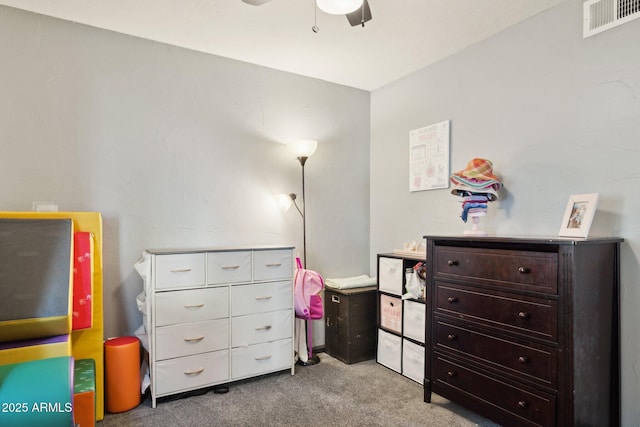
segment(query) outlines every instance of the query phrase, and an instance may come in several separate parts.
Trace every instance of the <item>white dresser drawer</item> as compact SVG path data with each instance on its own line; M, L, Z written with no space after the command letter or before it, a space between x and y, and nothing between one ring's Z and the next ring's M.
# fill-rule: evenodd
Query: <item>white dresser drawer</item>
M193 323L159 327L156 329L155 344L155 354L156 360L160 360L214 351L228 348L229 344L229 322L228 318Z
M234 285L231 289L231 312L232 316L236 316L288 309L292 308L293 304L293 283L289 281L271 282L247 285Z
M235 348L231 350L232 356L232 378L233 380L289 368L292 366L293 360L292 338L283 340L244 347Z
M379 257L379 265L378 278L379 290L401 296L403 293L403 263L402 259L383 257Z
M292 310L283 310L281 311L264 313L252 315L233 317L231 321L232 347L246 346L258 343L283 339L293 337L293 317Z
M401 362L402 338L379 329L378 334L377 362L397 372L401 372Z
M253 272L253 277L255 281L286 279L291 278L293 274L292 250L288 249L281 249L279 250L264 250L254 251Z
M425 341L425 326L426 308L425 304L409 300L405 300L403 306L404 313L403 314L404 331L403 335L406 337L411 338L422 343Z
M207 280L208 284L223 284L230 283L247 282L251 281L252 251L232 251L230 252L211 252L207 253L207 270L208 276Z
M205 286L205 253L189 253L183 254L155 255L155 288L159 290L184 287Z
M424 374L425 348L417 344L411 342L407 340L403 340L402 361L402 374L407 377L421 384L424 384Z
M156 395L164 395L214 384L224 382L229 379L229 353L227 349L222 351L200 354L192 356L166 360L155 363L155 381L154 386Z
M196 289L170 292L155 293L156 305L156 326L162 326L181 323L188 323L227 317L229 313L228 305L229 291L227 287L216 288Z

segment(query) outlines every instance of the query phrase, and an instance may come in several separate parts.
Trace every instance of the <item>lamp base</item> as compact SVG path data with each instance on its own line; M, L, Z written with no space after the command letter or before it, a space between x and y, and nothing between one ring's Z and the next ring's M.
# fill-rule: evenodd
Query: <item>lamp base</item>
M320 359L318 355L316 355L318 354L314 355L305 362L305 361L300 360L300 359L296 361L296 365L303 366L311 366L320 363Z

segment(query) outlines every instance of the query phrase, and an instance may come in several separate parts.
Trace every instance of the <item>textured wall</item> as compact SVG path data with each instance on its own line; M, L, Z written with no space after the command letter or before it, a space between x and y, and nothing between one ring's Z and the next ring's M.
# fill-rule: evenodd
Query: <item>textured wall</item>
M283 214L276 206L274 194L301 191L300 165L283 143L300 138L319 139L319 149L306 165L308 266L332 278L368 272L369 93L363 91L12 9L0 6L0 126L2 185L0 189L1 210L31 210L33 201L55 201L61 210L102 211L104 220L105 329L108 336L132 333L141 323L135 300L143 285L133 266L145 248L228 246L263 244L291 244L302 247L302 220L294 208Z
M480 220L490 233L501 234L557 236L568 199L571 194L599 193L600 200L591 235L623 236L621 268L622 294L622 363L623 426L640 425L640 361L638 325L640 321L640 277L638 254L640 250L640 200L637 196L640 179L637 166L640 160L640 53L636 41L640 39L640 21L635 21L588 39L582 39L582 1L568 1L559 6L431 66L373 92L371 100L371 271L375 271L375 254L401 247L404 241L420 239L424 234L460 234L471 225L461 222L459 201L445 189L408 193L409 130L451 119L451 172L459 171L473 156L491 159L506 186L501 200L488 206L488 216Z

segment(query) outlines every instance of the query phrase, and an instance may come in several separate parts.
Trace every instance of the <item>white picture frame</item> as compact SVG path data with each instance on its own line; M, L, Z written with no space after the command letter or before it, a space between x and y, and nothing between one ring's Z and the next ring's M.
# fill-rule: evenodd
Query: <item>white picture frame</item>
M449 159L450 155L450 119L435 124L409 131L409 191L412 192L428 190L448 188L450 171Z
M580 237L587 238L596 211L598 200L598 193L571 195L568 201L558 236L567 237Z

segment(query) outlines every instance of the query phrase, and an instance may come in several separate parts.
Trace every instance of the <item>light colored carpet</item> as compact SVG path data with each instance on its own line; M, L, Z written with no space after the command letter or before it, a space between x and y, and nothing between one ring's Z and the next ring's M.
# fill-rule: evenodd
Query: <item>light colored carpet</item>
M296 366L296 374L292 376L288 371L230 384L230 391L225 394L208 393L176 399L159 400L156 410L152 409L150 398L144 399L140 406L128 412L117 414L107 414L98 427L161 426L302 426L306 427L327 426L432 426L465 427L472 426L493 427L497 425L434 394L430 404L423 402L423 389L421 385L378 364L373 360L347 365L324 353L320 353L321 362L317 365L304 367Z

